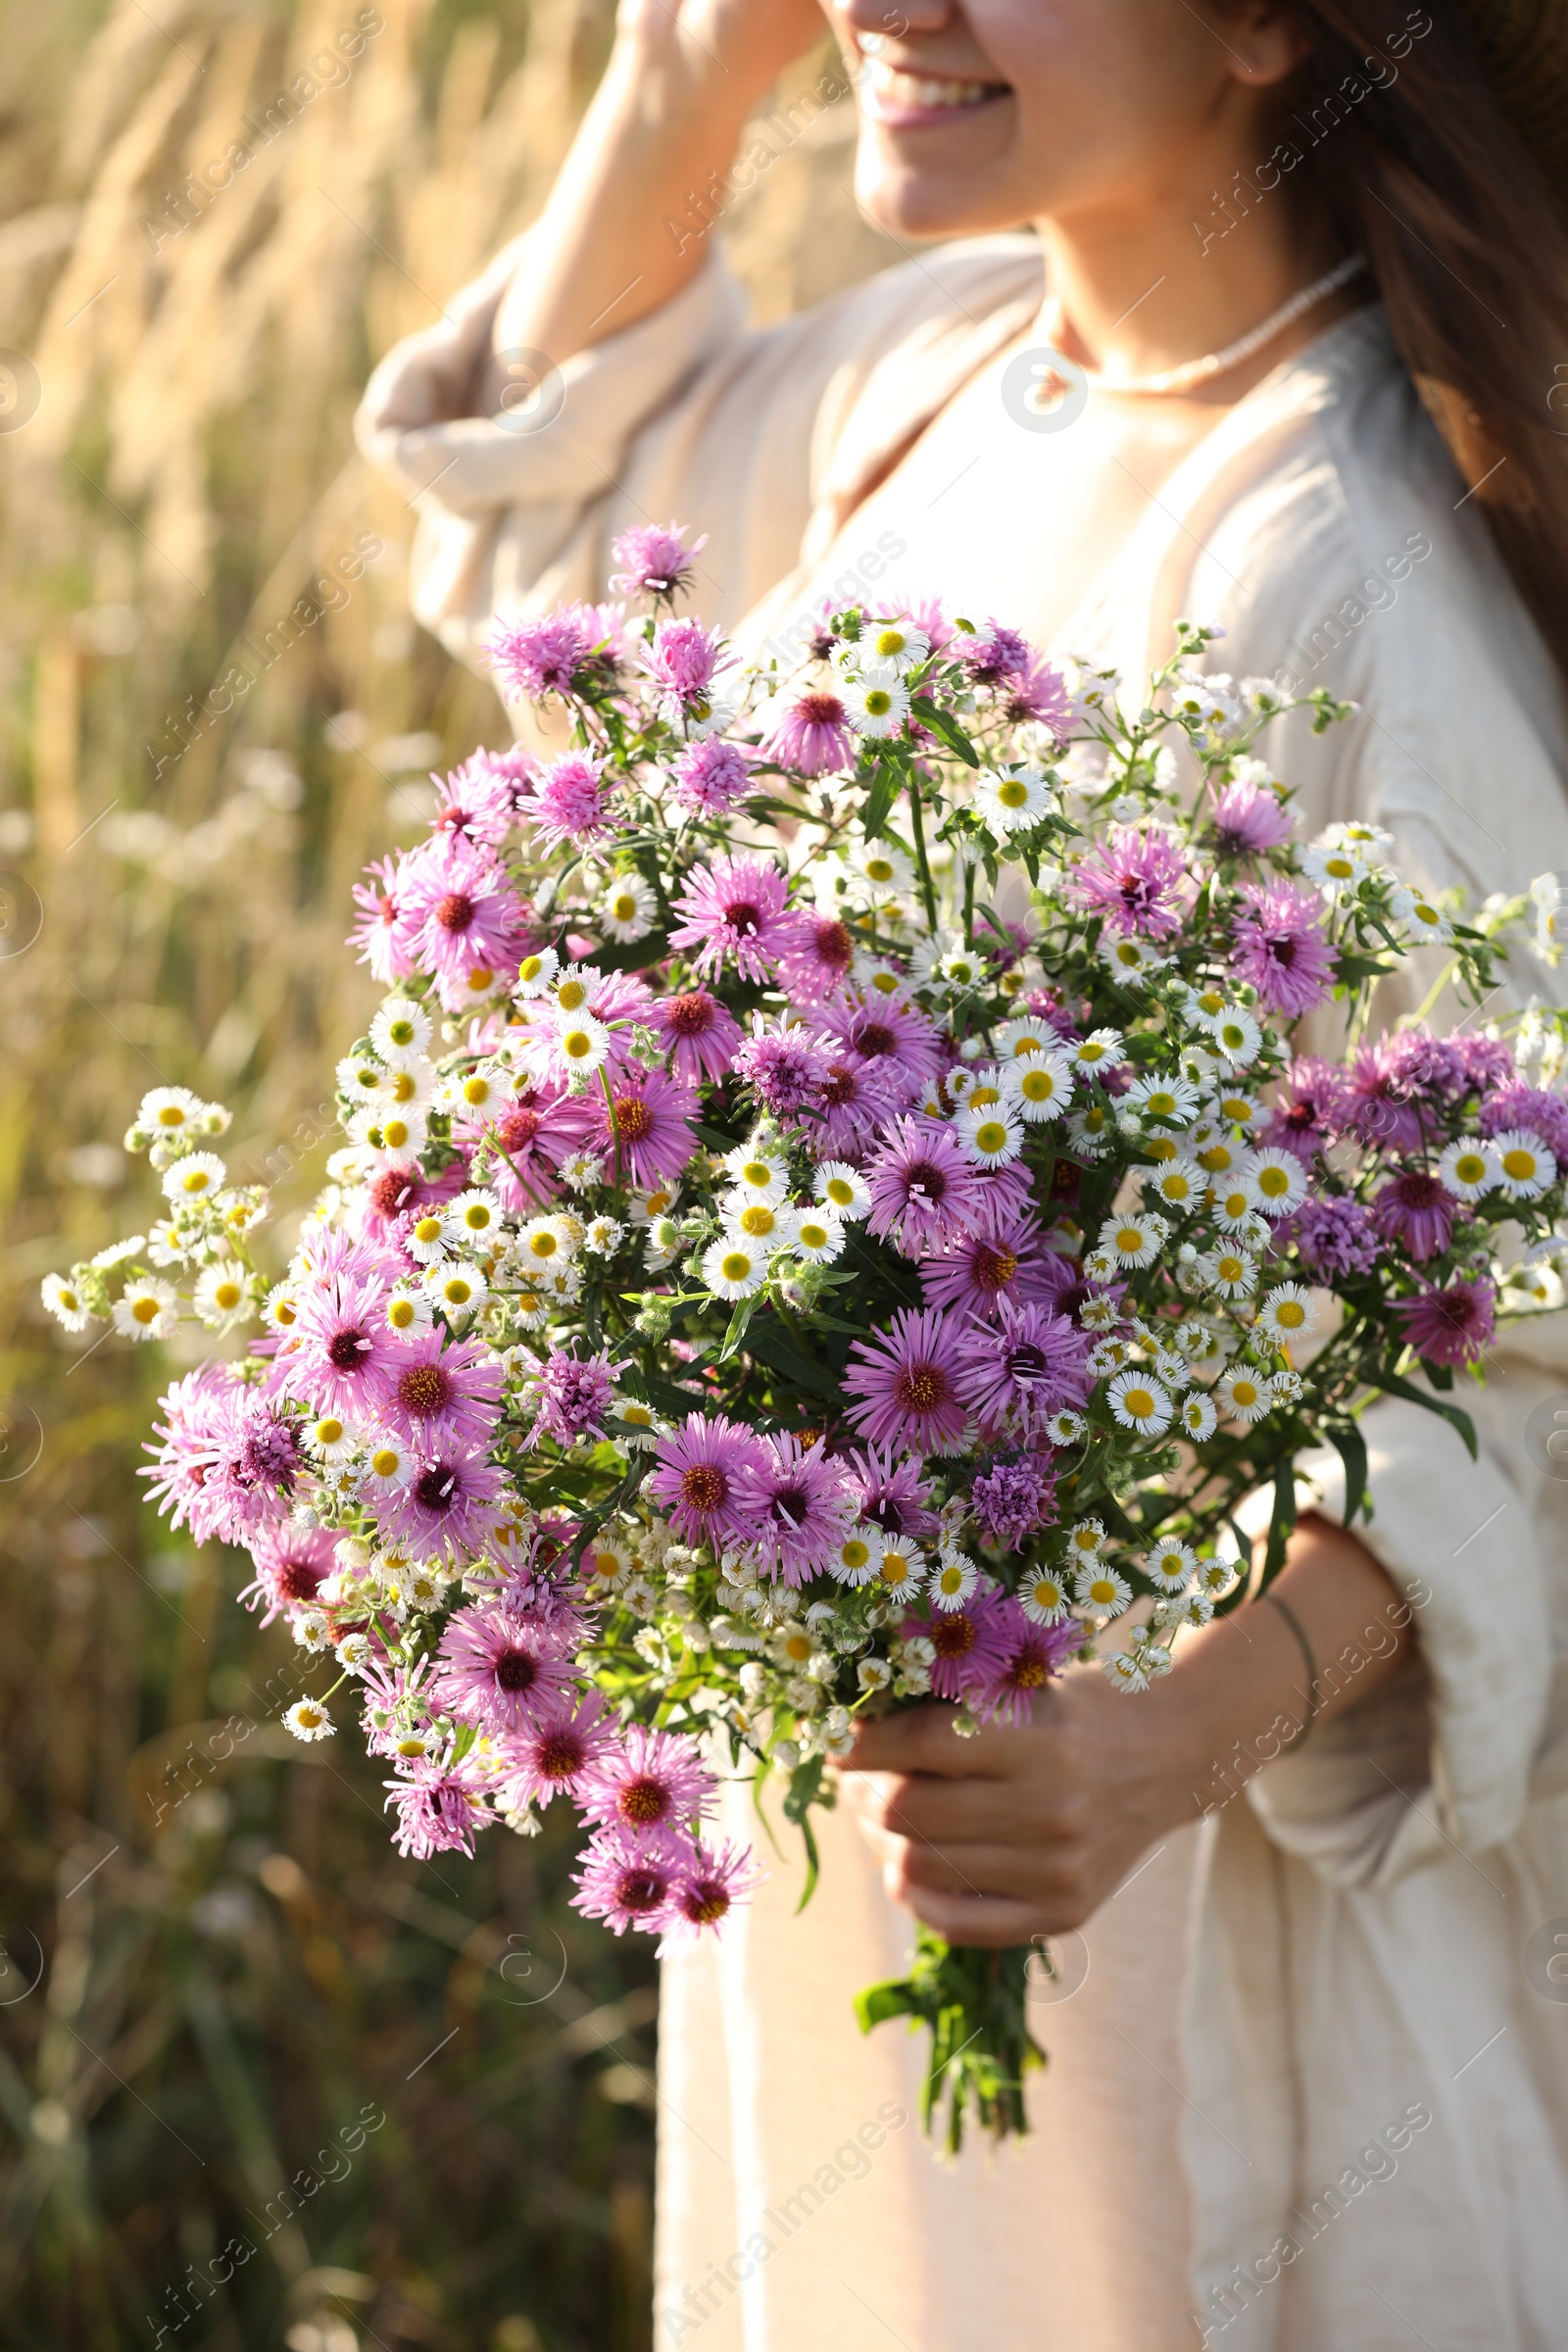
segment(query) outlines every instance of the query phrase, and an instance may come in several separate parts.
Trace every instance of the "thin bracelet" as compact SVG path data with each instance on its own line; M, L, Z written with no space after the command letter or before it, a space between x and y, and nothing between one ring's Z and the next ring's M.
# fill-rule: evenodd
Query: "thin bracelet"
M1309 1711L1303 1731L1309 1728L1320 1709L1317 1663L1310 1642L1297 1614L1278 1593L1271 1591L1260 1596L1275 1606L1291 1629L1300 1648L1306 1665L1308 1678L1307 1690Z

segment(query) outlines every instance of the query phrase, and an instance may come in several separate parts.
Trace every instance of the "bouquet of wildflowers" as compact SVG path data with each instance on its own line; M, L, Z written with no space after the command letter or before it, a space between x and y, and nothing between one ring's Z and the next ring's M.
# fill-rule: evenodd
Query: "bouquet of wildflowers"
M1435 906L1389 870L1381 832L1352 824L1298 847L1289 795L1252 748L1284 704L1268 687L1199 673L1200 628L1141 693L1088 667L1063 674L1008 628L917 606L825 611L797 667L747 666L678 605L692 557L674 526L617 542L623 607L571 608L494 635L503 688L565 714L565 749L478 754L441 783L428 839L370 870L353 941L386 996L336 1071L344 1142L287 1265L261 1270L265 1192L231 1182L219 1150L228 1114L177 1087L149 1094L127 1141L150 1155L168 1205L150 1231L44 1285L68 1330L106 1316L130 1340L162 1339L192 1317L220 1345L165 1397L151 1490L175 1524L249 1552L248 1606L287 1621L318 1683L286 1715L304 1740L355 1720L380 1759L402 1851L464 1850L496 1824L526 1835L559 1796L587 1824L574 1901L591 1917L676 1940L715 1929L755 1877L751 1858L710 1824L719 1774L749 1771L764 1820L770 1777L816 1871L811 1823L862 1716L939 1698L960 1732L1025 1715L1068 1661L1094 1661L1130 1698L1170 1668L1173 1640L1244 1594L1238 1505L1273 1487L1264 1579L1278 1570L1297 1508L1296 1456L1328 1444L1345 1458L1348 1525L1367 1504L1359 1409L1382 1391L1426 1403L1475 1443L1452 1392L1506 1316L1553 1306L1568 1149L1563 1015L1534 1006L1513 1035L1363 1034L1375 985L1417 946L1445 950L1440 982L1478 1002L1528 901ZM1024 2129L1027 1954L956 1951L922 1930L909 1978L864 1995L861 2022L903 2013L932 2032L928 2112L945 2092L951 2144L972 2115L998 2134ZM1341 1060L1294 1056L1292 1030L1337 998L1348 1029ZM1538 941L1554 956L1555 895L1537 889Z

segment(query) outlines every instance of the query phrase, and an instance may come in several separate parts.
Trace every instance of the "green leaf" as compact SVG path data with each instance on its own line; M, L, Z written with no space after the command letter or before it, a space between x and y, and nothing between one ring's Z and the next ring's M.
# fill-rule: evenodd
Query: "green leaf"
M1382 1371L1365 1374L1369 1385L1417 1404L1446 1420L1459 1432L1473 1460L1479 1459L1476 1433L1470 1416L1457 1406L1446 1404L1426 1391L1391 1372Z
M862 2033L870 2033L877 2025L905 2015L917 2016L922 2014L924 2005L908 1979L887 1981L865 1987L855 1996L854 2008Z
M737 1348L749 1326L758 1301L758 1295L754 1295L737 1302L716 1359L721 1363Z
M878 760L872 769L869 795L862 816L863 833L867 840L876 838L884 828L902 778L899 766L891 760Z
M793 1823L804 1824L808 1810L819 1793L826 1760L819 1754L798 1764L791 1773L790 1787L783 1805L785 1817Z
M1278 1464L1275 1475L1274 1497L1260 1589L1265 1591L1283 1567L1290 1536L1296 1524L1298 1514L1294 1455L1288 1455Z
M808 1819L803 1816L799 1824L806 1849L807 1869L804 1886L797 1908L797 1915L804 1911L813 1895L818 1880L820 1867L818 1849Z
M978 768L980 760L971 739L951 715L943 710L926 696L918 695L911 698L910 712L971 768Z
M1346 1477L1346 1499L1342 1523L1348 1530L1351 1527L1366 1494L1368 1472L1368 1459L1365 1442L1357 1423L1350 1422L1326 1426L1325 1434L1341 1455Z

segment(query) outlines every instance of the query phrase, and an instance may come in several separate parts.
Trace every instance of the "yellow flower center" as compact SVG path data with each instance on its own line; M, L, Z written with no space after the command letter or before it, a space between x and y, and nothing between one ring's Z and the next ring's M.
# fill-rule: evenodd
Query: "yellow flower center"
M824 1189L828 1197L836 1205L843 1207L852 1204L855 1197L854 1188L846 1179L835 1177L829 1179Z
M1140 1420L1151 1417L1155 1412L1155 1399L1148 1389L1134 1388L1125 1392L1121 1399L1123 1408L1133 1419Z
M1527 1150L1516 1148L1509 1151L1503 1154L1501 1163L1504 1171L1512 1181L1531 1181L1537 1173L1538 1164L1535 1154Z
M841 1548L841 1561L845 1567L853 1571L862 1568L870 1558L869 1548L864 1542L858 1539L850 1539Z
M1305 1309L1299 1301L1292 1299L1280 1303L1275 1310L1275 1320L1283 1329L1298 1330L1304 1325L1306 1318Z
M1018 778L1007 778L1003 781L997 790L997 799L1009 809L1019 809L1027 804L1028 794L1027 786Z
M562 982L556 993L558 1003L562 1008L568 1011L579 1007L586 1002L587 992L585 985L579 979L568 979Z
M743 1231L754 1238L764 1238L772 1234L778 1222L775 1212L764 1203L753 1203L744 1210L738 1220Z
M720 1262L720 1271L724 1280L734 1283L742 1282L750 1276L753 1266L752 1258L748 1253L736 1250L725 1253Z

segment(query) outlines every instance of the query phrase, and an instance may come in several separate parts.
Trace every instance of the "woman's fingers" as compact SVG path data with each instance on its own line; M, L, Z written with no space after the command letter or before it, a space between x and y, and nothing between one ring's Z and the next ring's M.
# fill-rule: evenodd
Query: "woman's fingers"
M925 1773L952 1779L997 1779L1015 1770L1025 1735L1005 1727L988 1727L971 1738L958 1738L952 1730L957 1710L937 1702L905 1708L878 1720L859 1723L855 1749L838 1767L845 1773L864 1771Z
M1029 1904L1004 1898L992 1898L920 1887L911 1890L906 1903L917 1918L951 1942L990 1948L1027 1943L1034 1934L1045 1933L1038 1915Z

